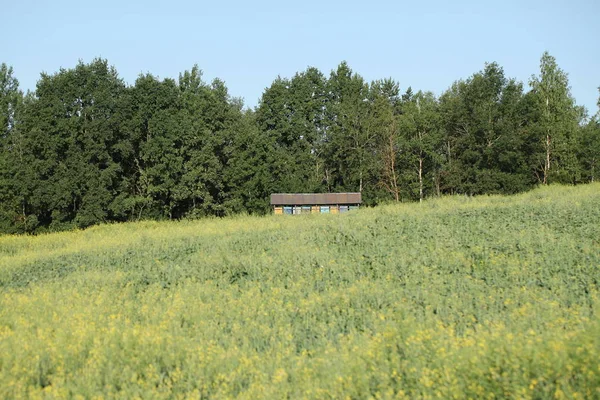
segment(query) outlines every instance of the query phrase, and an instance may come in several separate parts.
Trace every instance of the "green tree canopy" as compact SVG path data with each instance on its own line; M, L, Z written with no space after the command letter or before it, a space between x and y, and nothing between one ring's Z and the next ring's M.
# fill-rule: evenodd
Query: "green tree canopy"
M531 76L530 84L532 88L533 113L529 127L531 134L538 145L535 151L533 167L541 182L545 184L555 181L560 182L575 182L578 178L579 173L575 153L578 129L581 113L576 106L570 91L567 74L557 66L556 59L547 52L541 56L539 76Z

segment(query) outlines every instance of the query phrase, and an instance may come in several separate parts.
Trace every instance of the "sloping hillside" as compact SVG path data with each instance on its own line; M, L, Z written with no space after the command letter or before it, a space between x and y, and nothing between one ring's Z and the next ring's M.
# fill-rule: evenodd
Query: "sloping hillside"
M227 218L182 222L147 222L100 226L86 230L30 237L0 236L0 398L84 397L159 398L335 398L532 397L600 398L600 301L600 184L574 187L553 186L512 197L457 197L429 200L422 204L392 205L340 215L313 215Z

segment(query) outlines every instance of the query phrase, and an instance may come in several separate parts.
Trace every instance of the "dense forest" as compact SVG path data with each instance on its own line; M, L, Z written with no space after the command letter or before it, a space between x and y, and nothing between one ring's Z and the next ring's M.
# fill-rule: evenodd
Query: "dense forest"
M204 82L198 66L180 74L178 79L161 79L150 74L140 75L134 85L127 85L105 59L98 59L40 77L34 92L23 93L11 67L0 64L0 233L16 233L53 231L114 221L192 218L245 212L267 213L270 192L322 192L361 191L368 206L391 201L416 201L446 194L512 194L554 182L576 184L595 181L600 157L600 119L577 105L569 90L568 77L547 52L541 58L540 71L530 79L527 91L523 83L507 77L499 64L491 62L470 77L456 81L438 97L431 93L404 88L391 78L368 83L343 61L329 76L312 67L289 78L277 77L263 94L256 109L246 109L240 99L231 96L223 80Z

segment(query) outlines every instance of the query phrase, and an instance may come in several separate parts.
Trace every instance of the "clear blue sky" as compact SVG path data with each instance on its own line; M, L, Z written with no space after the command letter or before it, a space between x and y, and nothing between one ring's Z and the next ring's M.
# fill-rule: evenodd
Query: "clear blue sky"
M400 82L401 89L430 90L439 95L455 80L467 77L483 68L485 62L497 61L508 75L526 83L531 75L538 73L540 56L546 49L556 58L560 67L568 73L573 94L578 104L586 106L591 114L596 113L600 78L600 0L508 0L491 2L483 0L411 1L241 1L180 1L155 2L146 0L64 1L0 0L0 61L12 65L23 89L34 89L40 72L54 73L61 67L72 68L80 58L86 63L99 56L108 59L125 81L132 84L140 73L149 72L162 77L173 77L197 63L203 71L206 82L218 77L224 80L233 96L243 97L247 106L254 107L264 90L278 75L289 77L309 66L317 67L327 75L343 60L367 80L391 77Z

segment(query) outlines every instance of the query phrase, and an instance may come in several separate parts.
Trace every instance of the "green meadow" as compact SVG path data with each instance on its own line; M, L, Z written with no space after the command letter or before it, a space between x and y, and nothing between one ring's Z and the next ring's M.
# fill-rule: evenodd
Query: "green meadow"
M591 399L600 397L600 183L581 186L548 186L515 196L447 197L416 204L387 205L339 215L249 216L174 222L144 222L96 226L85 230L30 236L0 236L0 399L106 398L179 399L237 398L250 399L484 398Z

